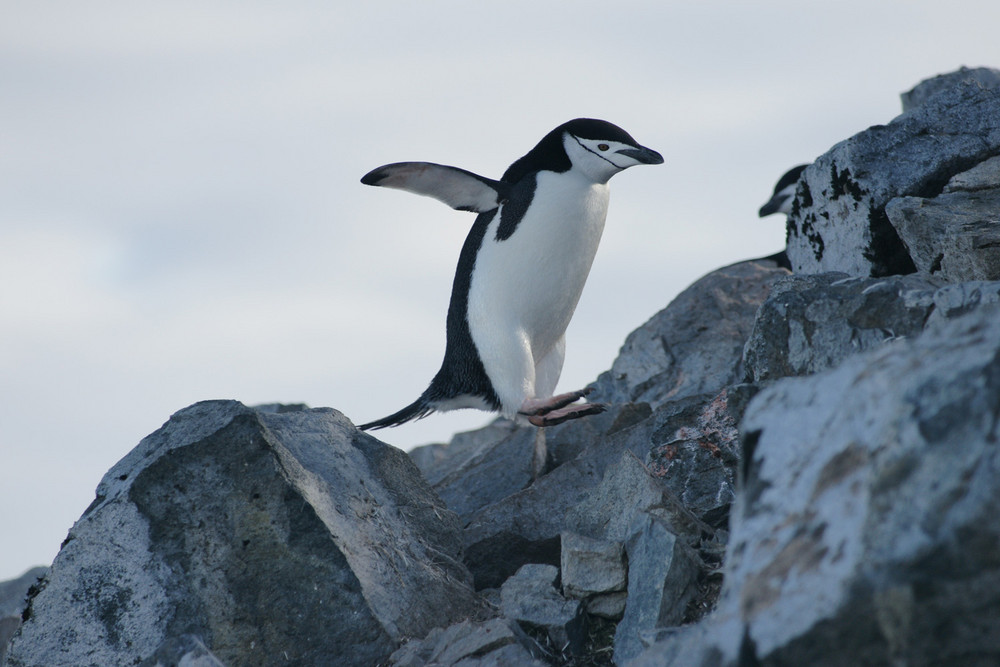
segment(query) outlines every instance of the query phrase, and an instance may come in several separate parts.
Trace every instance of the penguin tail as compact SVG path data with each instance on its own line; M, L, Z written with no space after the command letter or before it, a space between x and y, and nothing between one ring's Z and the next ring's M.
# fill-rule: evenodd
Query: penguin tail
M435 411L425 395L420 396L416 401L396 412L383 418L358 426L358 430L375 430L399 425L425 417Z

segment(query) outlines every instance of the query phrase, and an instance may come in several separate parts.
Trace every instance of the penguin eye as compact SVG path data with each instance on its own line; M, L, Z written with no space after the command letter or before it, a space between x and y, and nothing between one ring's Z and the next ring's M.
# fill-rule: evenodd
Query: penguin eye
M605 143L600 143L602 144L598 144L597 148L601 151L606 151L609 149L609 145Z

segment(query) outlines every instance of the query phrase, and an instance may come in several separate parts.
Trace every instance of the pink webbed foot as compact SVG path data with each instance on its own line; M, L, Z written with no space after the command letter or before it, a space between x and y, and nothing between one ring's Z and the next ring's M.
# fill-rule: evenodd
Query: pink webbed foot
M605 412L607 406L603 404L595 404L587 403L575 405L570 405L592 392L592 388L588 388L554 396L546 399L528 398L523 402L519 414L526 416L531 424L540 427L557 425L566 421Z

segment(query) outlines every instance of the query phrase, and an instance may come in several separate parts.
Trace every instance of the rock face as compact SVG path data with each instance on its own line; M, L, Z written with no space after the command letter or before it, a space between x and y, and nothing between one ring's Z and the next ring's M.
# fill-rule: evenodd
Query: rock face
M603 414L541 430L504 421L404 454L358 431L339 413L296 406L251 409L234 402L202 403L181 411L109 472L40 586L34 588L7 665L157 665L356 664L406 667L560 665L745 667L751 665L1000 665L1000 289L996 235L1000 166L1000 71L966 70L927 81L905 95L908 112L837 145L804 172L790 217L792 274L765 258L708 273L629 337L611 370L596 379L593 396L611 405Z
M937 198L951 178L1000 153L1000 89L983 87L982 81L1000 82L1000 72L993 70L964 70L928 84L927 93L910 92L910 110L886 125L876 125L833 147L805 170L800 178L788 223L787 254L795 273L843 272L853 276L881 276L914 272L918 267L909 247L914 242L903 236L885 209L896 197ZM933 253L928 269L944 260ZM909 217L907 213L896 208L896 220ZM969 215L976 219L975 204ZM954 200L940 205L957 206Z
M179 412L108 472L98 488L96 499L72 529L41 590L34 596L9 656L9 665L118 664L145 661L181 635L195 635L224 664L267 665L280 663L370 665L387 658L404 637L422 635L449 618L457 620L477 613L478 607L461 555L461 540L455 515L443 507L405 455L356 430L343 416L329 409L266 414L232 402L207 402Z

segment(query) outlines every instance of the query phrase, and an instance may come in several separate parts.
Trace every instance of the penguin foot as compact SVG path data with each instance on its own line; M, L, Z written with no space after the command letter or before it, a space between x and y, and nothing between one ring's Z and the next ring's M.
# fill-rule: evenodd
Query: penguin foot
M606 404L590 404L570 405L592 392L592 388L586 388L581 390L562 394L543 399L531 398L525 399L518 414L526 416L531 424L540 427L556 425L569 420L600 413L606 411Z

